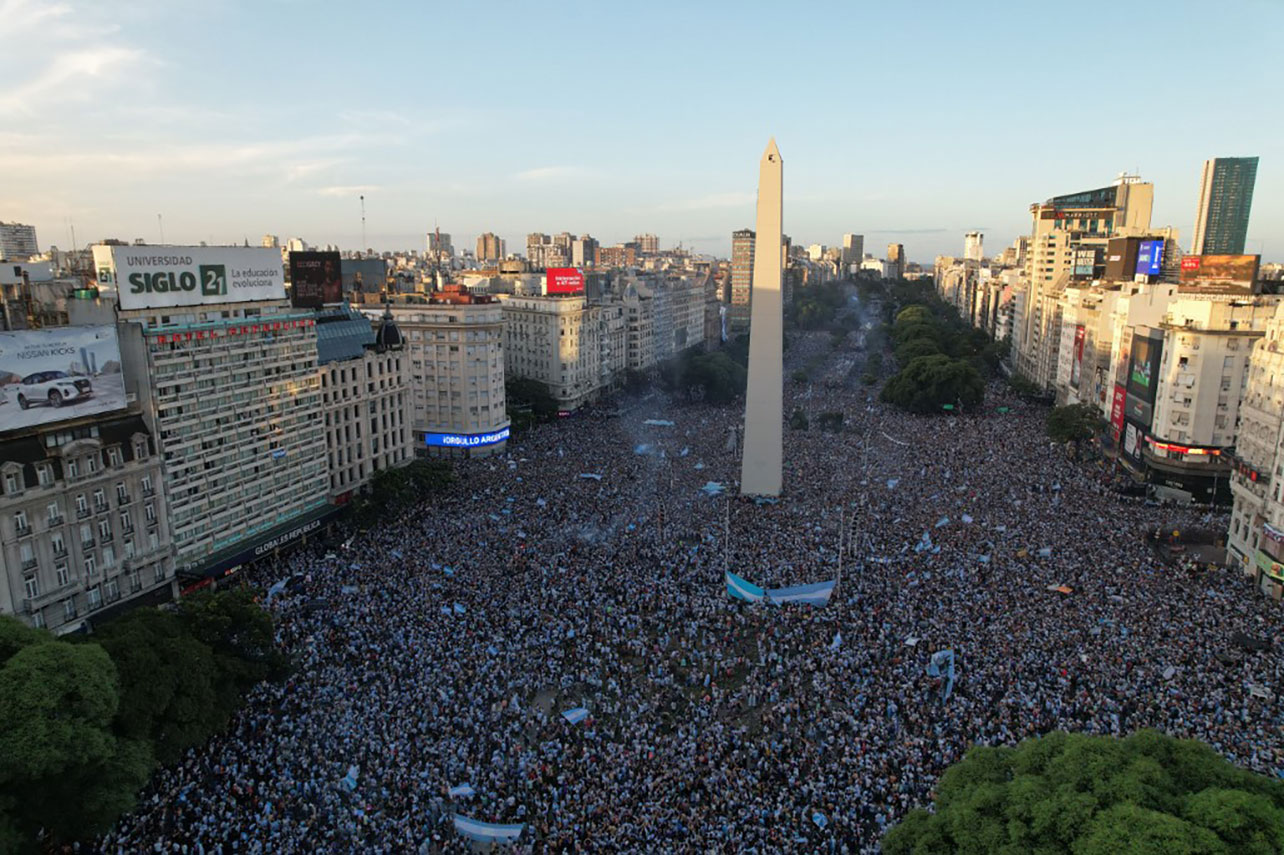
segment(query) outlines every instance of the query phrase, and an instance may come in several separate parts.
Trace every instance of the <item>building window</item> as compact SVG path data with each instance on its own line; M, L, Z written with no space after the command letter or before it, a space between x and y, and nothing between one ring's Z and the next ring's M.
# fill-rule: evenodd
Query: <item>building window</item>
M97 572L97 567L95 558L91 555L85 557L84 565L85 572L87 577L94 577Z
M89 455L87 458L87 468L89 473L97 473L100 463L97 452Z
M101 552L102 560L102 565L104 569L109 569L114 566L115 560L114 549L110 546L104 546Z
M122 462L122 456L119 448L113 447L108 449L108 454L109 464L114 467L120 466Z
M103 510L106 506L105 491L100 488L94 491L93 495L95 508L98 510Z
M14 515L14 524L19 534L24 534L30 530L27 518L25 512L19 509Z
M68 621L74 619L77 615L74 598L68 598L63 601L64 613L64 619Z
M145 515L148 522L156 522L156 514L154 505L148 502L145 506Z
M148 457L147 444L145 441L140 441L135 444L134 449L136 459L142 459Z
M77 512L77 516L83 516L88 514L89 509L87 500L84 494L78 494L75 500Z
M5 490L6 494L14 494L19 492L18 480L16 475L13 473L7 473L5 476Z
M55 566L55 573L58 586L63 587L69 585L71 581L67 563L60 563Z
M102 602L101 592L98 586L95 586L89 589L87 596L88 608L92 610L100 607Z
M61 533L56 533L51 536L51 544L54 554L62 554L66 552L65 542Z
M42 486L49 486L53 484L53 476L52 469L46 465L41 465L37 467L38 483Z
M127 500L126 485L122 482L116 484L116 490L118 502L123 502Z
M117 578L114 577L105 583L105 591L106 597L109 602L117 600L119 597L119 587Z
M57 503L49 503L47 506L47 519L49 525L55 525L60 519L60 510Z
M120 519L122 530L127 532L132 530L133 526L131 516L129 511L122 511L120 514Z
M73 479L78 477L78 462L74 459L66 461L66 470L68 479Z
M98 521L98 531L100 539L105 542L110 539L112 534L109 520L103 519Z
M39 584L37 575L33 573L24 575L24 591L27 599L35 599L39 594Z

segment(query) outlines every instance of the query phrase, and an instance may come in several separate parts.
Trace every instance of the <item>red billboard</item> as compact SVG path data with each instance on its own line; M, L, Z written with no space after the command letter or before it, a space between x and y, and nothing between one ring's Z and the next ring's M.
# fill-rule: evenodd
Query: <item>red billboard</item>
M1126 388L1120 384L1116 384L1114 388L1111 411L1111 421L1113 438L1118 441L1123 429L1124 417L1126 405Z
M584 292L584 274L576 268L548 268L546 272L546 293L551 295L558 294L579 294Z

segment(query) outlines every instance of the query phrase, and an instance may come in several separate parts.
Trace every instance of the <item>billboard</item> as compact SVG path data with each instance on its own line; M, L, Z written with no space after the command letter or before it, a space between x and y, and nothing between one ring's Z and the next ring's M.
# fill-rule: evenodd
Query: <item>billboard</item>
M1145 442L1145 431L1143 427L1125 417L1121 445L1121 450L1124 456L1135 465L1144 466L1144 459L1143 454Z
M1163 346L1162 333L1156 333L1154 337L1147 335L1134 335L1131 346L1131 356L1126 380L1127 396L1126 416L1147 429L1153 422L1153 409L1160 377L1160 364Z
M1192 255L1182 258L1180 279L1182 283L1227 283L1250 287L1257 278L1260 259L1260 255L1208 255L1196 256Z
M292 252L288 253L291 287L291 302L294 307L318 308L327 303L339 303L342 299L341 259L337 251L326 252L316 251Z
M506 427L494 432L483 434L461 434L428 432L424 434L425 445L429 447L442 447L465 448L488 446L503 442L510 437L510 428Z
M584 292L584 277L582 272L575 268L548 268L546 272L546 293L551 295L556 294L579 294Z
M239 302L283 300L285 296L284 277L279 251L274 249L241 247L111 246L95 246L94 251L100 284L105 272L113 279L120 309L129 310L194 306ZM104 271L102 261L110 259L110 271Z
M16 332L0 332L0 432L14 430L121 409L127 405L116 331L113 324L42 329Z
M1145 240L1140 243L1136 262L1135 271L1137 275L1156 276L1160 274L1164 250L1164 240Z
M387 268L384 259L374 258L350 259L346 258L341 260L342 292L346 293L353 291L371 294L378 294L386 288Z
M1084 249L1079 249L1074 252L1074 258L1073 275L1077 277L1084 277L1091 278L1094 274L1097 258L1097 253L1095 249L1088 248Z
M1070 382L1071 386L1077 390L1079 388L1082 371L1082 363L1085 339L1085 328L1082 324L1075 327L1074 345L1074 349L1071 366L1071 373Z
M1117 442L1122 434L1126 405L1126 388L1120 384L1116 384L1113 391L1110 419L1113 439Z

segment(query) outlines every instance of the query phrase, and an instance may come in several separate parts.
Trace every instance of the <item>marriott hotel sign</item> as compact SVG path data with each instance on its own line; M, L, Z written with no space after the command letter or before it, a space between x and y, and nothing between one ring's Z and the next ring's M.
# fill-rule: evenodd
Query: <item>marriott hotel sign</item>
M282 260L278 250L264 248L145 246L94 246L93 251L100 289L117 291L119 308L124 310L170 308L244 302L284 300L286 296Z

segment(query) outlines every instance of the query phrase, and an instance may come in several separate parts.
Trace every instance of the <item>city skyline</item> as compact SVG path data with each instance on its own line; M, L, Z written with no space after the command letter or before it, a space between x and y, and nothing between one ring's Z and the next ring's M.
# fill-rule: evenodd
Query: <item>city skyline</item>
M1189 248L1203 162L1208 158L1263 155L1245 251L1284 261L1284 179L1268 156L1280 129L1260 99L1279 74L1270 64L1269 36L1284 23L1284 10L1259 1L1236 4L1256 25L1244 28L1241 16L1199 16L1196 4L1080 5L1074 18L1049 21L1017 4L986 18L943 3L908 24L894 10L822 5L793 21L797 57L767 70L753 59L780 36L776 26L723 6L654 8L654 28L635 42L588 35L615 32L624 12L552 6L537 17L503 7L524 38L478 54L473 22L462 9L306 7L294 3L132 4L108 9L77 2L5 0L0 7L13 47L2 61L11 85L0 99L0 164L8 183L0 220L35 224L43 248L102 238L161 240L172 243L236 243L270 233L361 249L361 196L365 197L367 244L378 250L423 249L425 233L438 223L462 249L492 231L519 252L529 231L590 233L606 246L651 231L661 243L729 257L732 231L753 224L753 158L771 132L793 154L787 232L797 244L839 245L843 233L864 234L867 249L900 242L913 262L962 253L964 232L982 230L991 254L1029 230L1028 206L1052 196L1107 185L1120 171L1137 172L1156 186L1154 225L1174 225ZM1121 33L1145 33L1146 74L1116 97L1100 97L1071 127L1057 114L1042 76L1012 74L1023 63L1070 55L1097 36L1102 20ZM1195 132L1172 133L1169 121L1139 91L1156 79L1200 110ZM992 44L1004 60L955 69L958 44ZM761 85L780 110L737 109L736 91ZM426 52L386 42L389 32L441 32ZM220 48L194 53L171 33L182 24ZM808 33L862 35L829 49L804 47ZM892 115L880 105L891 92L902 112ZM1188 61L1197 38L1202 60Z

